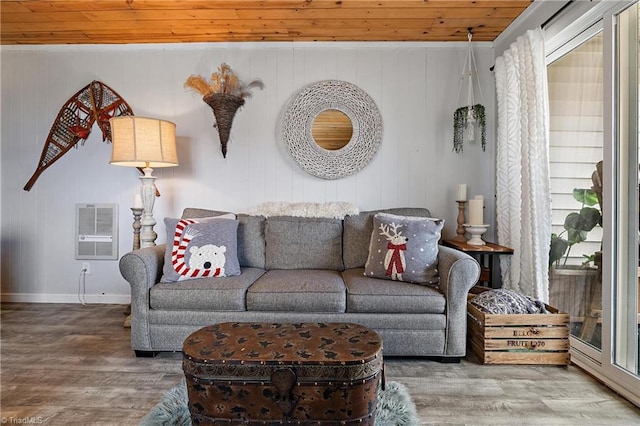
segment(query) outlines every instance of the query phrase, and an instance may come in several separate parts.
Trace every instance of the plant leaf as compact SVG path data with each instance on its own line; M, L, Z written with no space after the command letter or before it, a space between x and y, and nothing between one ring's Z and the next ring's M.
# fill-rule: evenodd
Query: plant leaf
M574 199L584 205L591 206L598 204L598 199L596 194L593 190L589 189L574 188L573 195Z
M569 230L568 229L567 238L568 242L570 246L586 241L587 236L587 232L582 230L578 230L573 229Z
M464 130L467 121L467 117L468 107L466 106L457 109L454 113L454 131L453 150L457 153L463 152Z
M590 231L601 222L601 214L599 210L592 207L585 207L581 209L579 214L583 219L582 226L582 230L586 231Z
M583 230L583 225L584 219L579 213L573 212L566 216L564 224L564 228L568 231L577 230Z
M552 234L551 239L549 255L549 265L550 267L555 263L561 259L564 255L569 246L568 241L562 238L557 236L556 234Z

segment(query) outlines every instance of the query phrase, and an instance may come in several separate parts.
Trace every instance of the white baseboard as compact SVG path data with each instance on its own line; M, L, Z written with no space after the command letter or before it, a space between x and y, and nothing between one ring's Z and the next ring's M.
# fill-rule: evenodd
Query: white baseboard
M0 295L0 300L3 302L28 303L62 303L81 304L77 294L45 294L23 293L6 293ZM90 304L130 304L131 300L130 295L106 294L86 294L83 298L84 302Z

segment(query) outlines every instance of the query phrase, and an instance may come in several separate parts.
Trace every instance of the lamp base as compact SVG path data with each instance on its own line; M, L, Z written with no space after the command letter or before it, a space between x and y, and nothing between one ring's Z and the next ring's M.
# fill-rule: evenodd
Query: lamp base
M151 213L144 212L141 220L140 241L140 247L143 248L155 246L155 241L157 238L157 233L153 229L156 222Z
M140 232L141 248L156 246L155 241L158 235L152 230L157 221L153 217L153 209L156 195L154 182L157 178L151 175L152 169L148 167L144 169L146 175L138 177L142 183L141 192L144 210L142 215Z

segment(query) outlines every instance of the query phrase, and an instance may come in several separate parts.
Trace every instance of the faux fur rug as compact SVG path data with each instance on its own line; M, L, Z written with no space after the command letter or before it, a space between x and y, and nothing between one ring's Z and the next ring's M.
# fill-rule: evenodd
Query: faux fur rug
M329 218L342 219L348 215L355 215L359 213L359 209L354 204L347 202L306 203L276 202L266 202L259 205L252 211L248 212L248 215L269 217L270 216L289 216L319 218Z
M415 405L412 400L406 387L400 383L392 381L387 381L385 389L380 391L378 397L378 404L375 421L375 426L414 426L419 424ZM140 426L164 425L191 426L191 421L188 406L188 400L185 380L183 380L167 392L162 399L140 422Z

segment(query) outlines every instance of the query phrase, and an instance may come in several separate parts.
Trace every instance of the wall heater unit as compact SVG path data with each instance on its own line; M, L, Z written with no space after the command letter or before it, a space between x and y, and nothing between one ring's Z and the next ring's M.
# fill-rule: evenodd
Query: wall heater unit
M118 227L117 204L76 204L76 222L75 259L90 259L101 260L118 259Z

